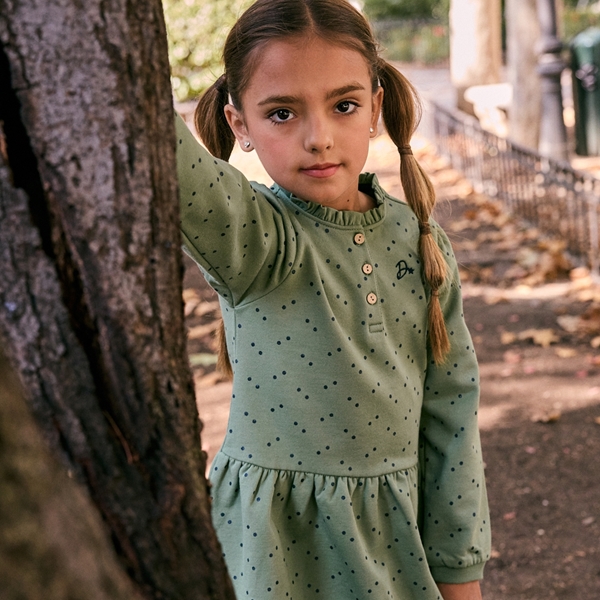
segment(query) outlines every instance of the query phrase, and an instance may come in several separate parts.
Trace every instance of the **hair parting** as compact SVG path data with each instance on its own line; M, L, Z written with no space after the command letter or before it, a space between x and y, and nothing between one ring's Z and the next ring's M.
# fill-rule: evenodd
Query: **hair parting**
M230 101L238 110L243 111L242 98L257 62L261 48L269 41L297 36L318 36L327 41L359 52L365 59L371 71L373 91L380 85L384 91L382 115L386 130L400 153L400 178L407 202L417 217L420 232L419 249L422 261L422 274L431 293L428 304L428 334L432 355L436 364L442 364L450 348L450 344L438 293L447 280L447 263L432 233L429 221L436 200L433 185L413 154L410 144L411 137L421 117L421 105L415 89L403 75L378 55L378 48L369 23L347 0L257 0L241 16L228 35L223 52L225 72L201 98L195 112L195 125L202 140L212 155L228 161L234 146L235 138L225 118L224 108ZM222 322L218 332L219 352L218 368L229 377L233 373L227 353L224 326Z

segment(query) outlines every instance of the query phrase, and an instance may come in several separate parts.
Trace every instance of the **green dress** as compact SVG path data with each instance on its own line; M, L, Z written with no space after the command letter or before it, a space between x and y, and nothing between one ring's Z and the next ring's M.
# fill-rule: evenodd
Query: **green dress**
M361 175L360 187L375 198L378 206L365 213L339 211L297 198L276 185L270 188L248 181L233 167L208 155L178 119L178 167L183 245L220 296L234 378L231 410L226 438L211 468L214 522L238 598L433 600L441 598L435 582L461 583L481 578L490 550L489 518L477 422L478 370L472 342L464 322L456 262L446 235L432 221L432 231L450 266L450 281L440 296L452 347L445 365L436 367L427 347L427 287L422 281L418 248L419 228L412 209L382 190L373 174Z

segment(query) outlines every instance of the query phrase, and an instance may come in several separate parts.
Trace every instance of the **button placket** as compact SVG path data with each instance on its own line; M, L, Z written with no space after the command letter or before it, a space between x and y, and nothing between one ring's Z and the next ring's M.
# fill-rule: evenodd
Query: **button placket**
M376 316L370 314L370 319L378 322L371 322L369 325L369 330L374 333L376 332L383 331L383 327L381 321L381 315L379 314ZM379 299L377 293L374 291L370 291L366 296L366 301L368 305L373 306L377 304ZM353 237L354 244L358 246L362 246L366 240L365 234L361 232L356 232ZM364 262L361 268L362 273L368 276L372 274L374 270L373 264L370 262ZM378 316L379 320L377 320Z
M363 245L365 241L365 235L360 232L356 232L353 239L356 245Z

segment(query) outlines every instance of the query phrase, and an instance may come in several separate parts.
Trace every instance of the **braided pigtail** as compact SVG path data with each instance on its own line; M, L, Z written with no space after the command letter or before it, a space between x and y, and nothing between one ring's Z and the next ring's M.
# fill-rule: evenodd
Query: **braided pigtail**
M432 290L428 306L429 341L436 364L442 364L451 347L439 299L439 292L447 279L447 264L442 253L431 232L429 221L435 202L435 191L429 178L412 154L410 140L421 116L421 106L415 89L405 77L383 59L378 60L378 74L380 83L384 90L382 113L386 129L392 140L397 147L401 158L400 171L401 181L407 202L417 217L420 233L419 250L423 264L423 277Z
M229 96L225 73L201 96L194 115L194 121L196 129L206 147L212 155L228 162L234 147L235 137L225 117L224 108L228 101ZM221 318L216 335L218 350L217 369L228 379L233 379L233 372L226 344L226 334L223 319Z
M229 95L226 76L224 73L201 97L195 111L194 118L195 127L201 139L210 153L214 156L228 162L234 147L235 137L225 117L224 108L228 101Z

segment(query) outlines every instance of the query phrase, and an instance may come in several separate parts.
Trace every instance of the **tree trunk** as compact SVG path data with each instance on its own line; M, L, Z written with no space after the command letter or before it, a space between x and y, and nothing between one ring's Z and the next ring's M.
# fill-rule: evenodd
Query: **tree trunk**
M109 530L122 564L145 597L177 599L233 599L233 592L210 520L209 500L192 379L186 354L181 293L181 263L173 119L165 31L160 0L89 0L84 3L65 0L0 0L0 121L3 127L0 168L0 335L8 357L21 376L27 400L48 444L74 478L86 485Z
M501 11L500 0L450 0L450 64L451 78L457 93L457 107L473 115L473 107L464 97L465 90L471 86L497 83L501 81L502 52L501 47Z
M27 408L16 380L0 350L0 490L0 597L4 600L23 598L30 600L90 600L128 600L139 598L118 562L97 512L81 487L69 479L62 468L52 460Z
M506 0L507 58L507 77L512 86L512 101L509 113L509 135L512 140L527 147L537 150L539 138L541 111L541 94L540 79L537 72L538 60L538 49L540 34L536 0Z

